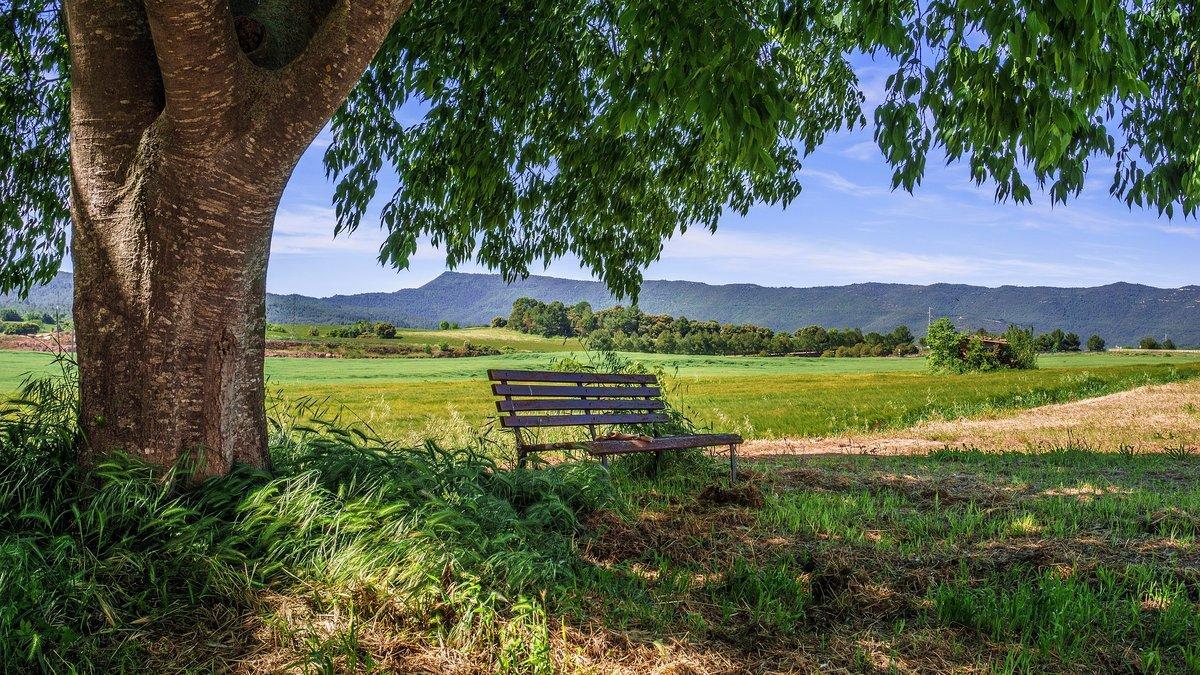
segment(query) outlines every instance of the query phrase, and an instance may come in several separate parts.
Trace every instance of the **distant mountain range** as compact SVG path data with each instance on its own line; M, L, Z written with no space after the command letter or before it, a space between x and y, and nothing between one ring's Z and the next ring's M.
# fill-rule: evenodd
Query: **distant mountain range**
M951 316L962 326L1001 329L1011 323L1047 330L1060 327L1083 335L1099 334L1113 346L1135 344L1142 336L1170 337L1179 345L1200 345L1200 286L1166 289L1126 283L1086 288L1029 287L1007 286L992 288L954 284L915 285L872 283L808 288L766 287L750 284L712 285L692 281L644 281L638 305L647 312L734 323L749 323L790 331L810 324L883 331L904 323L921 335L928 316ZM536 276L508 285L498 275L446 272L423 286L386 293L370 293L317 298L300 295L267 295L269 322L338 323L366 319L413 327L431 327L444 320L465 325L487 324L494 316L508 316L513 301L524 296L570 304L585 300L598 310L618 303L600 282ZM72 275L63 272L52 283L34 290L26 304L38 309L70 306ZM15 305L15 298L0 297L0 305Z

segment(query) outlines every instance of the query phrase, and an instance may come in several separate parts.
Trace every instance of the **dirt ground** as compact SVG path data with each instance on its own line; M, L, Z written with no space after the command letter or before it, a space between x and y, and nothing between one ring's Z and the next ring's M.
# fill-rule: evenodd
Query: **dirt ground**
M910 454L927 452L945 447L968 447L994 451L1043 449L1068 446L1100 451L1117 451L1125 447L1141 452L1176 451L1200 446L1200 380L1162 385L1153 385L1091 399L1012 412L987 418L928 421L906 429L873 434L852 434L834 437L750 441L742 448L746 456L790 454L860 453L865 454Z

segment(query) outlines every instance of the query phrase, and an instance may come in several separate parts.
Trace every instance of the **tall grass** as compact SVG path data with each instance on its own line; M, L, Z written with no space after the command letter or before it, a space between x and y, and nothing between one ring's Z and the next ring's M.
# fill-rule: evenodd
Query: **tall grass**
M69 377L27 384L21 400L0 414L0 664L55 672L223 668L263 648L243 626L272 613L265 599L279 594L302 599L315 612L334 609L347 617L406 620L451 645L482 645L506 663L532 667L544 660L545 620L541 591L575 575L574 539L582 516L610 502L612 485L601 469L589 463L561 465L534 472L505 471L478 449L447 450L432 443L406 448L375 438L368 429L319 420L302 425L285 415L272 426L273 475L244 468L193 487L187 459L166 471L116 456L86 471L77 466L74 388ZM322 635L309 626L291 627L294 640L317 640L309 651L314 667L356 667L355 622L349 619Z

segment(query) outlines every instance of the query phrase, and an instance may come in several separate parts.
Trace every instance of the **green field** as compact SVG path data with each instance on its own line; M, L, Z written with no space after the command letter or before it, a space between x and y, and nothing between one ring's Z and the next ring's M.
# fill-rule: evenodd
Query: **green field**
M482 327L472 327L446 330L398 329L395 338L386 339L365 337L361 338L333 338L326 335L333 326L313 324L273 324L267 333L267 338L274 340L295 340L352 345L385 345L394 344L417 345L436 345L444 343L455 347L468 342L475 345L525 352L546 352L577 351L583 347L577 338L550 338L537 335L530 335L502 328ZM322 334L314 338L310 333L314 327Z
M693 419L752 438L815 436L902 426L929 418L984 414L997 410L1033 406L1099 395L1150 383L1173 381L1200 375L1200 354L1120 354L1045 355L1038 370L952 375L929 374L921 358L838 359L680 356L644 354L628 355L660 369L667 375L672 397ZM317 359L273 358L267 360L268 386L274 400L313 397L371 425L379 434L411 440L426 437L461 440L486 424L495 410L486 381L488 368L544 368L570 353L517 353L488 357L425 359ZM26 373L49 372L49 355L25 352L0 352L0 389L13 391Z

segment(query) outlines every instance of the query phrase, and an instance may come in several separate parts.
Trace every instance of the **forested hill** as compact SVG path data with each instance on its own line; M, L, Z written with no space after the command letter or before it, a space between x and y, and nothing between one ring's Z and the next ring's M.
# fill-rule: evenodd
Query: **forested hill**
M1059 327L1084 335L1099 334L1112 345L1133 344L1146 335L1169 336L1179 345L1200 345L1200 286L1166 289L1123 283L1091 288L1015 287L992 288L947 284L925 286L877 283L805 288L774 288L748 284L714 285L683 281L645 281L638 304L647 312L735 323L750 323L788 331L812 324L834 327L849 326L884 332L904 323L922 335L930 307L934 316L954 316L964 326L1002 329L1010 323L1032 326L1039 331ZM464 325L485 323L495 316L508 316L513 301L524 296L570 304L585 300L598 310L616 303L601 283L537 276L509 285L496 275L447 272L420 288L318 299L301 296L270 296L268 302L270 321L330 322L363 319L386 320L405 325L432 326L442 319Z
M1058 327L1086 336L1097 333L1113 345L1130 345L1143 336L1170 337L1179 345L1200 345L1200 285L1168 290L1125 283L1089 288L1020 287L1010 286L995 288L947 284L925 286L875 283L809 288L772 288L749 284L715 285L682 281L645 281L639 304L647 312L735 323L750 323L788 331L811 324L833 327L849 326L884 332L904 323L922 335L930 307L934 316L953 316L963 326L999 329L1012 322L1042 330ZM513 301L524 296L570 304L585 300L598 310L617 303L599 282L536 276L507 286L498 275L447 272L420 288L323 298L269 294L268 319L273 322L345 323L361 319L384 320L404 326L430 327L444 319L464 325L487 323L494 316L508 316ZM66 308L70 301L72 275L64 273L48 285L34 290L27 304L39 309ZM15 298L0 298L0 305L16 304Z

